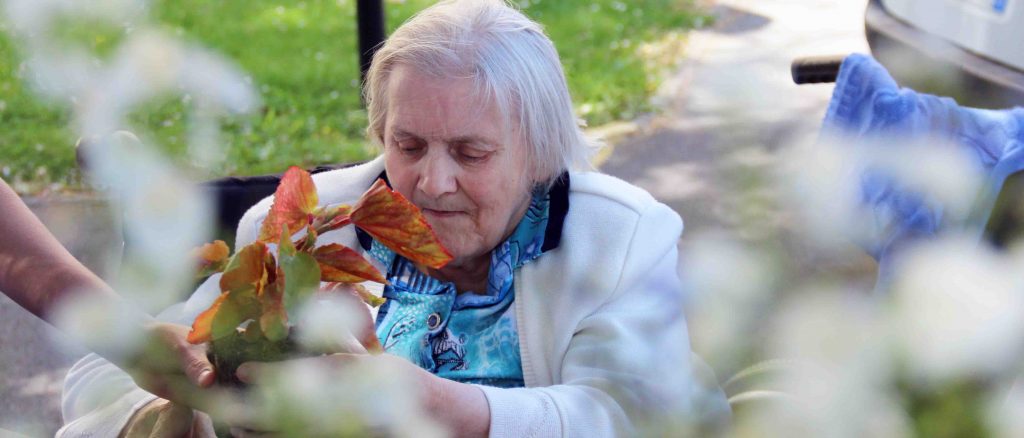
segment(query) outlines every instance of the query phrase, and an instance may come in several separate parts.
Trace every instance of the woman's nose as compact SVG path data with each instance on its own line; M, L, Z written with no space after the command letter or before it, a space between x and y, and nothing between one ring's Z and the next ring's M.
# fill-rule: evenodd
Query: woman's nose
M437 198L448 193L454 193L457 189L456 177L458 169L458 165L449 158L444 156L435 156L426 158L419 180L418 188L422 193L433 198Z

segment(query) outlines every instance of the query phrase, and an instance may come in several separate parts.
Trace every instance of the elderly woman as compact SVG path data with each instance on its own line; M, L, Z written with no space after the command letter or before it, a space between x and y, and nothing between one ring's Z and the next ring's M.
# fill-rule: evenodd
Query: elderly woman
M379 177L418 206L455 259L442 269L424 271L366 235L354 231L329 233L320 238L361 248L387 268L386 303L375 316L376 332L387 354L360 359L398 361L422 384L424 408L454 432L468 436L593 436L634 433L648 421L683 416L690 384L689 348L680 295L676 245L683 227L678 215L644 191L612 177L573 169L586 169L589 145L578 125L555 47L536 23L498 0L456 0L437 3L402 25L376 53L364 90L369 108L369 137L382 144L382 155L366 164L313 176L323 204L352 203ZM109 416L108 424L122 428L162 401L149 396L118 400L126 409ZM253 241L272 201L267 199L253 207L239 223L237 246ZM180 321L188 322L217 296L213 278L191 298ZM251 380L256 364L238 369L242 380ZM344 362L352 355L315 359Z

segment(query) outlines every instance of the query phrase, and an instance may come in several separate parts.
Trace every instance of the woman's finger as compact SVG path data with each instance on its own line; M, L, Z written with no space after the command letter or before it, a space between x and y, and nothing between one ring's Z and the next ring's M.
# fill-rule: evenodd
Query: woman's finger
M137 412L129 421L123 430L121 436L130 438L141 437L176 438L188 435L192 429L193 419L193 411L189 408L174 403L168 400L160 399L155 399Z
M268 368L272 366L264 363L256 362L246 362L236 367L236 377L243 383L251 384L260 380L266 373Z
M194 417L191 434L192 438L197 438L216 437L216 431L210 416L201 412L194 412Z
M179 350L179 358L187 376L192 383L201 388L205 388L209 387L214 383L215 379L214 367L207 357L205 347L202 347L189 344Z
M150 345L137 362L136 367L142 372L150 374L168 376L177 374L185 376L192 385L201 388L210 387L214 382L214 368L206 356L206 345L194 345L186 341L190 328L186 326L167 323L154 323L147 328Z
M358 323L356 336L359 341L366 349L369 353L378 354L384 351L377 335L375 325L370 307L363 302L361 295L370 293L361 285L357 284L353 286L353 292L357 297L361 306L364 311L358 313L360 314Z
M372 295L365 287L360 284L352 284L336 283L331 286L329 290L344 298L354 309L358 309L357 314L358 321L354 324L356 333L354 333L357 340L369 353L378 354L384 352L376 333L376 331L370 307L364 299L364 296Z

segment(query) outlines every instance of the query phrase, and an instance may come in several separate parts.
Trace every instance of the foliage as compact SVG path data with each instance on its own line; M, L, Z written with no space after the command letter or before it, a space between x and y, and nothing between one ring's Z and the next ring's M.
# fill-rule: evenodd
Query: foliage
M188 160L188 97L163 97L136 109L132 122L150 133L171 157L209 177L274 173L290 165L308 166L364 160L372 154L363 136L367 118L360 99L354 0L309 0L297 3L262 0L231 0L218 2L153 0L149 13L171 33L196 41L236 61L261 93L264 105L257 115L238 121L228 121L222 141L226 149L223 165L211 166L201 160ZM684 30L700 24L705 17L695 13L690 0L656 0L641 2L610 0L572 1L517 1L526 14L544 24L560 53L580 115L592 125L634 117L651 109L646 101L658 85L659 77L646 69L639 47L643 42L656 40L669 31ZM76 187L81 180L71 147L75 142L69 111L33 99L17 42L7 36L8 24L0 21L0 123L6 127L0 135L0 176L23 192L39 190L52 183ZM61 39L86 47L99 58L107 57L113 45L132 29L82 25L66 29ZM387 1L387 28L393 30L415 12L433 3L427 0Z
M223 271L219 280L220 296L194 322L187 341L197 344L211 341L215 358L229 373L244 360L275 360L290 352L292 343L288 338L290 328L297 324L288 317L297 314L297 309L312 298L322 282L347 284L349 288L327 287L324 293L345 293L350 290L362 301L375 306L383 302L359 284L365 281L385 283L385 277L369 262L352 249L337 243L316 246L317 236L350 225L355 225L395 252L419 264L435 269L444 266L451 258L417 208L398 193L387 187L383 180L379 180L353 205L320 206L316 188L310 175L297 167L290 167L275 192L274 200L256 241L242 247L229 259L226 243L219 241L201 246L196 252L200 276ZM277 256L268 245L277 243ZM379 351L379 344L366 347ZM292 237L302 231L295 241Z

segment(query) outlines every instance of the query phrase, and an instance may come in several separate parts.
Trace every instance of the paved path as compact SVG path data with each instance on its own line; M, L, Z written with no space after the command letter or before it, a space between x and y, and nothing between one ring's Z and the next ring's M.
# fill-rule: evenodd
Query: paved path
M798 57L868 52L863 21L867 0L721 0L713 7L718 18L714 27L690 33L685 62L677 74L662 87L657 98L665 109L663 114L641 124L637 133L619 141L600 169L643 187L681 214L686 225L682 246L685 258L688 236L723 228L742 238L755 241L780 234L790 256L804 269L820 269L821 260L800 240L800 230L792 228L791 213L780 207L768 176L779 163L779 150L796 142L810 141L816 134L831 95L832 85L794 85L790 77L790 62ZM834 260L829 268L863 270L866 260Z
M640 185L677 210L686 219L687 233L683 241L684 253L688 236L718 228L733 230L743 237L755 239L779 229L786 230L788 213L774 205L772 188L757 176L777 165L779 148L796 141L803 141L818 129L832 86L794 86L789 79L789 62L796 57L867 51L863 35L863 11L867 0L721 0L715 8L720 17L714 28L691 33L684 66L658 93L665 114L642 123L639 131L619 141L601 169ZM0 296L0 429L10 429L32 436L52 435L60 423L59 394L64 372L82 352L53 337L53 332L8 300ZM36 209L46 222L61 231L62 241L93 268L103 270L102 261L115 237L111 228L81 219L101 215L97 206L84 201L55 208L40 203ZM807 262L815 256L795 242L788 247L794 257Z

